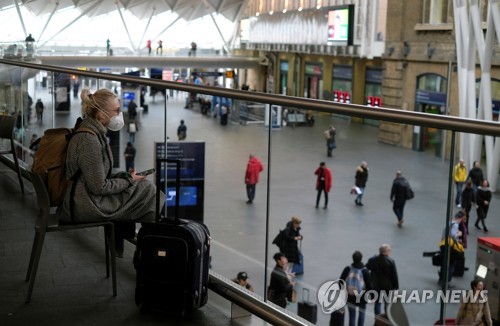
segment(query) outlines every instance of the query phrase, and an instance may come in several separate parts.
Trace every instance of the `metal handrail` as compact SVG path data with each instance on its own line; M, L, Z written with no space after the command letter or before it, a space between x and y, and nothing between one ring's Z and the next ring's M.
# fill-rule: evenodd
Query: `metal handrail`
M398 123L428 127L440 129L500 137L500 123L496 122L416 112L399 109L377 108L354 104L342 104L330 101L310 99L298 97L239 90L217 87L151 79L149 78L128 76L97 72L93 72L33 63L10 60L0 59L0 63L27 68L56 72L108 80L139 84L161 88L225 97L253 102L257 102L320 112L339 114L348 116L388 121Z
M251 293L247 290L219 274L215 273L211 269L209 277L209 288L216 293L228 300L236 304L269 323L273 325L284 325L297 326L314 325L298 316L280 307L271 303L265 302L263 298L254 293Z

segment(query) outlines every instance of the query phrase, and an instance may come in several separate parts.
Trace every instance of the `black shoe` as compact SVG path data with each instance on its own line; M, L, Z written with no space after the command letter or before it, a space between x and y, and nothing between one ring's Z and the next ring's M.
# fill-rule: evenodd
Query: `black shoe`
M325 209L327 209L327 206L322 207Z
M358 205L360 206L364 206L363 203L359 202Z
M480 227L476 224L475 226L477 230L482 230L481 227Z
M318 205L315 205L315 208L318 208Z
M486 232L487 234L488 230L485 226L484 228L484 232Z
M253 201L251 200L249 200L245 203L250 204L252 204Z
M464 267L464 271L468 271L469 269L469 267Z

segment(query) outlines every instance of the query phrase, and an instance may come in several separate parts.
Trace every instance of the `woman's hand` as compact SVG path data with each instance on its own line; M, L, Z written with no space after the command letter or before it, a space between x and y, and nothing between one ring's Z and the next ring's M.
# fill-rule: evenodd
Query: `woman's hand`
M134 181L143 180L147 179L146 178L146 176L140 176L136 174L136 170L134 169L130 169L130 171L129 171L131 176Z

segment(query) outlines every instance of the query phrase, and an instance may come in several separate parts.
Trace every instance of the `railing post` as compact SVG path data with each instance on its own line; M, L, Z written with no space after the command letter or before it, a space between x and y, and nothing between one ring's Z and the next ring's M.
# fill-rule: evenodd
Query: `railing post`
M452 189L453 191L453 174L456 140L456 131L452 129L452 135L450 147L449 173L448 188L448 195L446 215L445 220L444 249L443 258L443 262L441 266L440 276L441 282L441 290L445 293L448 287L449 268L450 262L450 247L449 243L450 231L450 225L451 209L453 198ZM444 323L446 312L446 305L445 300L441 300L440 307L440 321Z
M267 278L268 263L269 251L269 247L268 245L269 241L270 207L270 194L271 172L271 143L272 121L272 113L271 104L267 104L269 105L268 116L268 143L267 178L267 186L266 209L266 220L265 243L265 249L264 272L264 301L267 301L267 285L268 287Z

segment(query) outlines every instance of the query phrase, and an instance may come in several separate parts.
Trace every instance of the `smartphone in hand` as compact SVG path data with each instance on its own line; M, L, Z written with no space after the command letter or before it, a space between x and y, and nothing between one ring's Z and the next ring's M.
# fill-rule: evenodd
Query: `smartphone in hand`
M155 168L154 168L140 172L136 173L137 176L146 176L151 174L155 172Z

